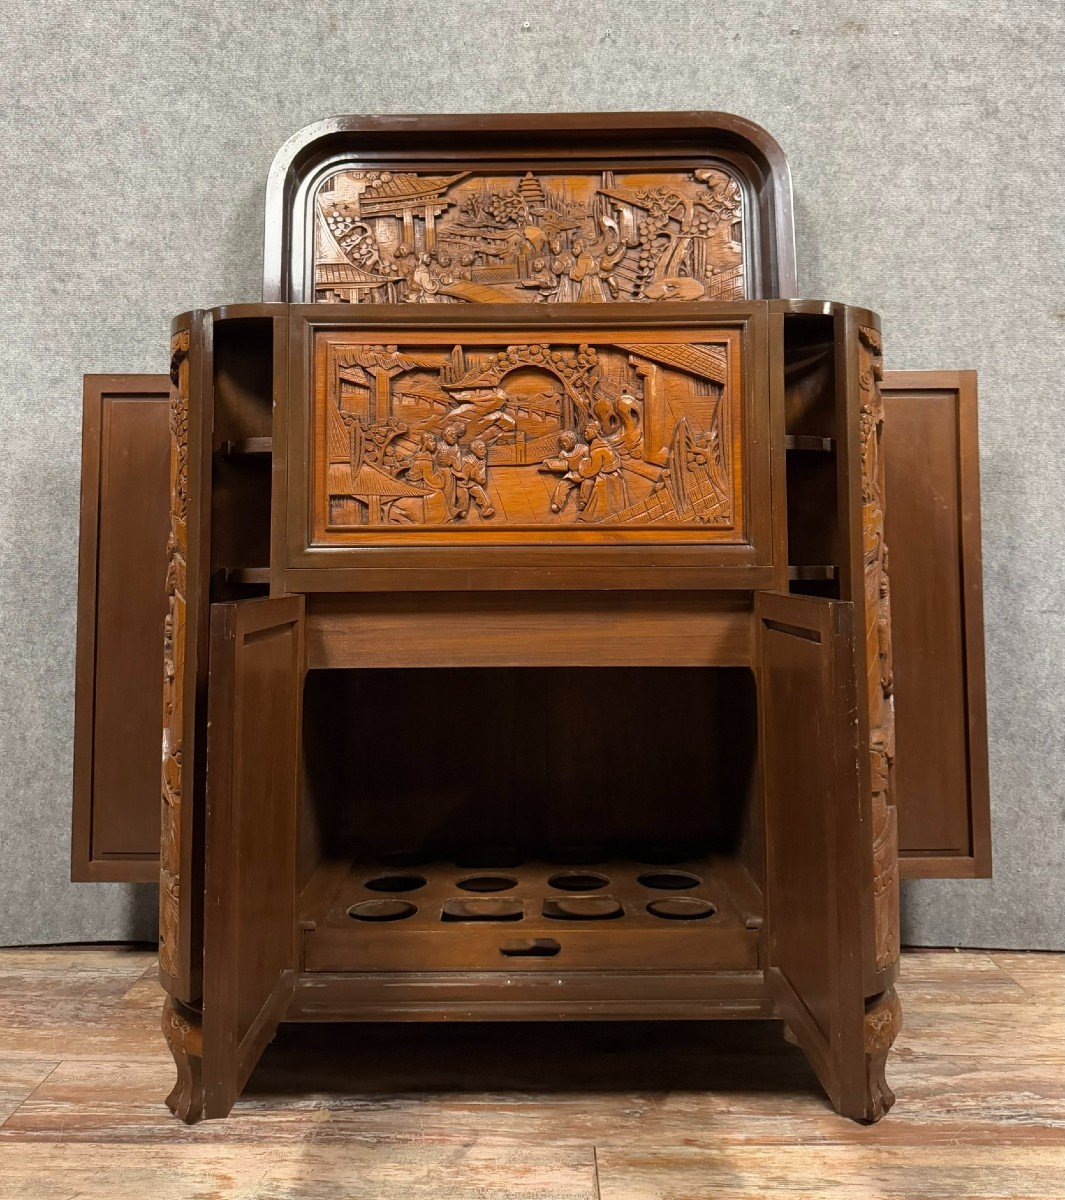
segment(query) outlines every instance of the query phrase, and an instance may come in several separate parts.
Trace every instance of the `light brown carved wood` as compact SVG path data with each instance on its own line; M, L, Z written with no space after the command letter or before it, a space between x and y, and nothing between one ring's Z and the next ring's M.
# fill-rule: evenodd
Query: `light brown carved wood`
M328 175L317 191L314 209L314 289L318 302L502 303L746 299L743 199L737 179L720 167L686 171L511 172L503 174L458 170L447 174L383 170L344 170Z
M188 564L189 412L190 332L184 329L171 338L171 394L170 417L171 441L170 472L171 517L166 581L168 606L164 636L161 845L160 850L160 910L159 955L163 974L176 979L180 973L178 955L181 915L181 811L183 792L184 717L187 570Z
M630 333L628 340L590 343L561 335L553 341L509 343L477 336L460 345L431 341L384 346L357 332L321 331L316 336L315 539L318 544L352 545L380 540L367 527L387 528L390 539L425 538L427 527L446 527L447 534L496 539L500 528L575 534L609 526L611 539L666 529L670 540L735 543L744 541L741 477L740 349L738 331L724 329L687 335L665 329L649 341Z
M871 783L874 886L873 890L875 963L880 970L891 966L899 957L899 890L897 814L891 799L893 763L895 754L892 679L888 552L884 539L884 468L881 452L883 413L881 386L883 372L881 333L871 327L859 326L859 366L863 550L865 587L866 699L869 715L869 746Z

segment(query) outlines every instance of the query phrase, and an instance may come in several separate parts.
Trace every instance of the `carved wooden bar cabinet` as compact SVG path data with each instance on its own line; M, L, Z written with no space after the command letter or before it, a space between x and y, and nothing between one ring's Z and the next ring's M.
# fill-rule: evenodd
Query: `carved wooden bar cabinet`
M186 1121L226 1115L281 1021L647 1019L778 1019L803 1049L840 1114L872 1122L893 1103L883 1064L898 1029L899 874L983 876L989 868L974 377L968 372L884 376L879 318L863 308L795 298L790 176L777 143L741 118L702 114L340 119L304 129L281 150L268 181L264 301L185 313L172 323L170 376L88 376L85 397L73 862L75 879L159 880L164 1029L179 1069L169 1106Z

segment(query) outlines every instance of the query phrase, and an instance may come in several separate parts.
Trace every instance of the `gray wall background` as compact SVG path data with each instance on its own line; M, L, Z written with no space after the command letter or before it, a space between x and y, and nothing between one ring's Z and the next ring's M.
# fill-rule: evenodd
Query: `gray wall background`
M973 367L979 370L995 879L984 883L919 883L906 887L904 937L915 944L1050 948L1065 947L1065 811L1061 684L1064 490L1061 437L1065 319L1063 190L1065 7L1057 0L914 0L873 7L864 0L661 3L429 0L414 3L52 0L36 4L0 0L0 321L0 944L154 937L154 889L67 883L82 373L165 371L170 316L189 307L260 298L263 185L273 153L293 130L332 113L723 109L761 122L782 144L794 169L800 293L869 305L882 313L889 369Z

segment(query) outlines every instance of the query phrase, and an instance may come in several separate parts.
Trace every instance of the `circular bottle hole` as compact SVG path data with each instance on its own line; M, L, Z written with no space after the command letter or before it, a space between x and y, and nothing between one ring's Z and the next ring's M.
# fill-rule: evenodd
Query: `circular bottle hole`
M521 900L509 899L475 899L451 898L444 902L441 914L442 921L518 921L523 918L524 908Z
M580 892L596 890L607 886L609 882L608 878L597 873L572 871L556 874L550 877L548 881L551 887L560 890L570 892Z
M574 896L568 897L546 899L543 904L543 914L546 918L565 920L607 920L623 916L624 909L621 903L613 898L605 896Z
M427 881L425 876L412 873L395 873L376 876L366 880L364 885L367 889L378 892L397 893L413 891L425 886Z
M394 899L384 899L358 902L348 909L348 915L357 920L381 922L402 920L415 914L418 910L416 905L406 900Z
M661 890L684 890L696 887L702 882L698 877L687 872L675 871L644 872L638 876L638 882L645 887Z
M710 902L693 897L676 897L654 900L647 905L647 911L657 917L670 920L693 920L711 917L717 912L716 907Z
M458 881L457 886L466 891L480 893L491 893L505 891L516 886L517 881L514 877L499 875L476 875L467 877Z

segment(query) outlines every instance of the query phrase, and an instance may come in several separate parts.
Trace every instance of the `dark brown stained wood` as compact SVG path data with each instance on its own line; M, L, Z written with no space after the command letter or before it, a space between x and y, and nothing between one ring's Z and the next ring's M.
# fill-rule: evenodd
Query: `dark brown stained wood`
M283 597L212 605L205 888L209 898L204 921L204 954L213 969L205 974L202 1012L203 1106L206 1117L226 1116L291 1000L297 962L295 941L297 790L299 774L303 669L303 602L301 597Z
M870 827L869 799L863 792L858 724L859 701L854 607L850 604L814 598L761 593L755 601L760 692L761 744L767 847L766 924L769 931L769 983L779 1013L810 1060L837 1110L857 1120L878 1120L895 1099L883 1079L883 1064L898 1024L897 1002L892 991L864 1005L863 915L873 904L873 881L862 848Z
M724 882L705 858L657 868L627 860L607 860L585 870L537 861L491 872L461 868L450 862L430 863L402 874L371 863L356 863L346 874L334 876L330 899L315 910L302 912L304 969L313 972L445 972L535 972L550 969L596 973L607 971L649 972L659 970L748 972L758 967L758 930L747 927ZM678 899L701 907L699 920L672 920L657 916L649 906ZM581 907L609 905L608 919L580 918ZM465 890L463 880L477 886L482 878L496 891ZM681 877L684 891L671 890L669 881ZM402 885L405 890L386 895L386 888ZM550 953L521 953L526 947Z
M288 140L274 159L267 187L263 297L268 301L471 303L602 300L667 302L701 299L790 297L796 291L790 172L782 149L764 129L743 118L716 112L667 113L438 115L334 118L308 126Z
M534 601L520 593L412 595L309 596L307 616L308 668L566 666L749 666L751 662L750 600L741 594L617 593L600 594L568 593L539 595Z
M976 376L973 371L887 373L884 383L884 451L888 497L886 538L890 555L897 753L895 783L899 816L900 869L907 877L989 877L991 873L990 821L984 657Z
M76 881L151 882L158 878L159 842L159 767L162 712L163 628L165 616L166 539L169 521L169 378L165 375L87 375L84 384L75 713L71 878Z

